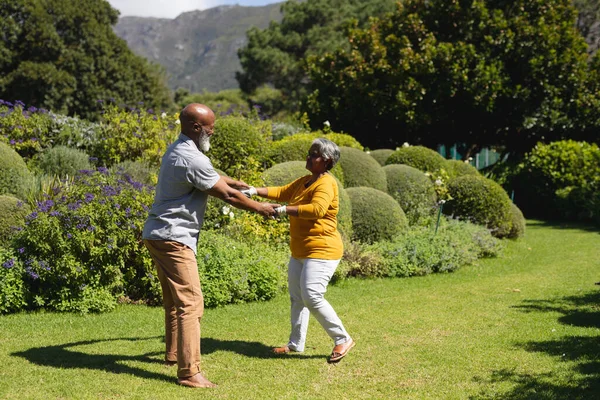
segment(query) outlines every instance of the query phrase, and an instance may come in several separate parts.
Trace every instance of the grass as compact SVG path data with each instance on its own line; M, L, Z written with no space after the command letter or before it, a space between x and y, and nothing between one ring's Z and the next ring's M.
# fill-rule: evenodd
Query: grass
M202 328L203 371L220 386L212 390L188 389L175 385L175 369L162 366L162 309L128 305L106 315L85 315L33 313L0 317L0 399L185 399L190 398L283 399L343 398L348 399L591 399L600 398L600 288L593 283L600 280L600 233L580 226L563 226L530 221L525 239L507 244L502 258L485 260L453 273L406 279L351 280L330 288L327 296L358 344L341 363L329 365L324 361L333 344L312 318L306 353L282 357L271 356L269 347L286 343L288 332L288 301L285 295L270 302L238 305L206 310Z

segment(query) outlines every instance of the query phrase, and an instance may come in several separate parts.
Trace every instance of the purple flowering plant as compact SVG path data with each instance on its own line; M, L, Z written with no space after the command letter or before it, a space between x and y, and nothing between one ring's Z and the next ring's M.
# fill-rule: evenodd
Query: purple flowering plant
M22 309L26 306L26 299L27 293L23 278L24 272L23 265L16 257L13 251L9 249L0 248L0 314L16 312Z
M27 217L24 229L17 233L14 239L15 258L24 265L26 283L33 299L31 307L44 307L61 311L106 311L113 308L119 295L156 304L160 297L160 285L154 273L152 262L141 241L142 228L154 195L154 188L135 181L128 175L95 170L84 171L71 182L56 187L34 204L35 208Z
M46 110L33 107L28 108L21 102L11 103L3 101L0 105L0 140L10 145L24 158L29 158L50 146L52 142L52 138L50 134L52 123L52 118Z

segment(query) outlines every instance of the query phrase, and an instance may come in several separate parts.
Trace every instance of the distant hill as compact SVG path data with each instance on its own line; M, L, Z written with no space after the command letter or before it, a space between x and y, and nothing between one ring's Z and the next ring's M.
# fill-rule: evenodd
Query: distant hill
M221 6L201 11L195 11L183 13L174 19L131 17L121 17L114 29L117 35L125 40L134 52L165 67L169 77L168 84L173 89L181 87L194 92L200 92L204 89L215 91L238 87L234 74L241 69L236 51L247 43L246 32L252 25L264 30L272 20L281 21L282 17L280 12L281 2L261 7Z

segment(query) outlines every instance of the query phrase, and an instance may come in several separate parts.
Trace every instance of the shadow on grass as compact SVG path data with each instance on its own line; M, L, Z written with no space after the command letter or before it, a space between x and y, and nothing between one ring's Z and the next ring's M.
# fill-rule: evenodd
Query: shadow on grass
M162 374L126 365L123 363L130 361L142 362L152 364L162 364L163 360L164 348L160 351L131 356L122 354L95 354L72 349L79 346L97 345L101 348L103 343L118 341L128 341L132 342L146 340L165 339L160 335L159 337L133 338L119 338L83 341L49 346L36 347L10 354L14 356L21 357L36 365L65 369L69 368L99 370L117 374L128 374L147 379L152 379L161 381L172 382L174 378L173 374ZM229 351L245 356L266 359L287 357L273 354L270 347L258 342L249 342L237 340L222 340L210 338L202 338L201 342L202 354L208 354L218 351ZM288 359L324 358L324 356L296 354Z
M587 232L591 232L600 233L600 225L595 225L591 223L577 222L570 221L566 221L538 220L531 220L527 219L527 226L536 227L544 227L553 229L566 230L579 230Z
M495 371L489 382L512 382L515 386L509 392L501 394L495 393L483 393L471 398L476 399L528 399L532 400L569 399L600 399L600 336L567 336L553 340L523 343L519 345L528 351L533 352L545 353L558 359L562 362L569 362L573 372L578 374L566 382L566 378L555 376L551 373L545 374L526 374L518 373L513 370L505 370ZM526 300L523 305L515 307L527 312L550 312L563 314L557 320L563 324L595 329L600 328L600 291L576 296L571 296L553 300Z

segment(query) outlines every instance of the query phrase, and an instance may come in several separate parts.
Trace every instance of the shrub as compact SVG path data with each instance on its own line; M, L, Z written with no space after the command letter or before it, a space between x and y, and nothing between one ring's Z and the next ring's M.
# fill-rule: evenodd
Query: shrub
M0 100L0 141L10 145L16 152L24 158L28 159L44 149L50 147L55 139L50 130L52 123L52 117L47 110L34 107L30 107L26 108L22 102L17 101L15 105L4 101Z
M54 175L63 178L67 176L74 176L81 170L88 170L92 167L89 161L89 156L81 150L71 148L59 145L60 146L53 147L39 154L35 163L36 167L40 169L43 174Z
M14 236L14 248L19 250L16 255L23 264L27 273L26 282L33 297L31 307L44 307L60 311L99 312L112 309L120 295L156 303L160 298L160 286L150 258L141 241L141 233L154 193L153 189L125 177L110 174L105 168L99 168L99 172L90 172L78 176L73 184L60 186L53 191L53 196L37 203L37 207L26 219L25 228Z
M25 199L30 189L33 182L33 177L21 156L8 145L4 143L0 143L0 194L11 194L21 199Z
M129 161L124 161L113 166L110 170L112 174L119 174L123 176L129 176L131 180L148 185L156 185L158 181L158 168L151 165L145 162L139 161Z
M500 245L498 240L492 237L487 229L466 222L450 221L444 221L436 234L430 228L422 227L414 227L390 241L383 241L372 246L385 262L382 268L386 272L387 276L404 277L416 275L424 275L437 272L451 272L463 266L469 265L481 257L497 255L500 250Z
M272 140L276 141L280 140L286 137L291 136L298 133L302 130L301 126L291 124L283 122L273 122L271 130L272 130Z
M229 176L239 179L249 180L248 177L253 175L259 168L267 150L267 143L266 138L270 136L270 124L262 121L254 120L238 116L229 116L217 119L215 126L215 133L211 138L211 149L209 153L214 166L224 172Z
M388 240L401 232L407 227L408 223L405 215L401 208L394 198L384 192L368 187L354 187L346 189L351 201L352 213L352 219L353 239L367 243L371 243L383 240Z
M446 213L462 219L465 219L474 223L485 226L492 231L492 234L497 237L504 237L509 235L511 228L511 211L510 206L511 202L508 196L501 186L494 182L481 176L473 175L464 175L453 180L449 183L448 188L450 195L453 199L447 203L444 209Z
M160 165L160 161L169 144L176 140L180 132L177 115L163 113L156 115L152 109L145 110L135 109L124 110L110 104L104 109L100 123L101 127L98 137L86 151L92 156L98 159L98 166L110 166L126 160L139 161L144 161L154 165Z
M510 238L519 238L524 236L526 228L526 222L523 214L519 208L515 204L511 202L511 215L512 227L510 232L508 236Z
M464 175L480 175L477 169L468 163L458 160L445 160L443 164L443 168L447 171L449 178L452 179Z
M50 113L52 118L52 122L49 128L49 135L53 140L53 145L63 145L72 148L80 149L87 152L101 136L101 126L99 123L91 122L74 117L71 117L58 114Z
M206 231L201 233L199 241L197 259L205 306L212 307L233 303L271 299L285 288L288 254L287 252L271 248L259 242L249 245L238 242L228 237L215 232Z
M386 175L382 168L377 161L366 153L360 150L348 147L340 147L341 156L339 161L344 175L344 187L348 188L355 187L370 187L385 192L387 191Z
M389 157L390 155L394 153L394 150L388 149L378 149L368 152L368 154L372 157L382 166L386 165L386 161Z
M393 164L403 164L408 165L425 172L434 172L440 169L444 166L445 159L438 152L422 146L410 146L408 147L403 147L397 150L391 155L390 155L386 161L386 165Z
M281 140L272 142L269 151L269 157L272 164L282 163L288 161L299 161L306 160L307 153L314 139L323 138L330 140L335 143L340 147L344 146L354 148L361 150L363 149L362 145L351 136L346 134L334 133L325 133L321 131L307 133L299 133L286 137Z
M10 313L19 311L26 307L26 299L27 293L23 278L23 267L19 260L16 258L11 250L0 248L0 314Z
M339 273L336 269L334 276L337 280L343 280L346 276L359 277L381 277L390 276L387 265L380 252L376 251L372 246L357 242L348 241L347 243L344 243L344 253L338 269Z
M437 195L434 188L434 185L428 176L415 168L405 165L393 164L382 167L386 174L387 182L387 191L398 202L408 218L409 224L415 224L420 220L433 214L437 206Z
M600 148L595 144L567 140L545 144L539 144L529 153L525 157L513 182L513 187L515 191L515 201L526 214L539 217L552 218L560 217L572 219L593 219L593 205L588 202L600 188Z
M8 248L10 244L10 240L17 230L22 228L25 224L25 216L29 214L30 210L29 206L13 196L0 195L0 247Z

